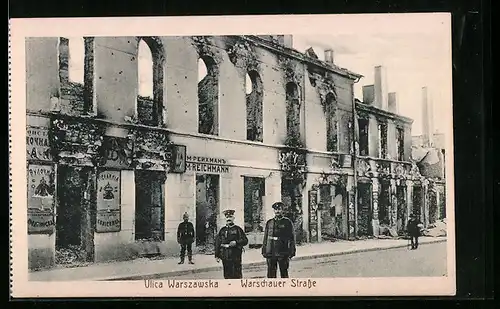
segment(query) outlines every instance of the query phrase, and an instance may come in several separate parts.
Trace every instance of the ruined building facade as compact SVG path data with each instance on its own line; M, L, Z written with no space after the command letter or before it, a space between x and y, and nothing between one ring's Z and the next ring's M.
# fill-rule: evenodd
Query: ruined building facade
M366 214L357 208L358 180L368 175L365 164L356 164L358 122L355 109L393 121L388 127L387 154L397 154L393 147L397 126L402 126L408 143L411 122L407 119L354 102L353 86L362 76L333 65L333 55L328 52L325 62L291 49L291 36L222 36L218 37L136 37L26 38L28 224L29 262L31 268L52 266L63 252L78 261L95 262L126 259L147 255L177 255L176 228L186 211L196 229L196 252L212 253L215 233L224 223L221 213L226 208L236 209L236 223L244 228L252 246L261 244L264 222L273 216L271 203L281 200L287 205L287 214L294 222L298 242L314 242L332 238L352 238L363 233ZM375 178L380 177L373 162L390 165L392 175L402 168L409 173L406 157L411 144L404 143L403 157L387 160L376 157L376 147L370 142L367 153L360 152L361 160L370 166ZM376 220L376 202L372 203L369 218ZM390 180L391 189L400 182Z
M387 85L385 81L385 67L377 66L374 71L374 84L363 86L363 101L356 100L356 110L358 141L358 146L356 158L357 184L357 216L358 236L375 235L401 235L405 233L407 222L411 213L416 214L425 227L445 217L445 187L444 174L436 177L425 173L426 169L414 160L412 150L412 136L411 131L413 120L398 114L397 92L387 93Z

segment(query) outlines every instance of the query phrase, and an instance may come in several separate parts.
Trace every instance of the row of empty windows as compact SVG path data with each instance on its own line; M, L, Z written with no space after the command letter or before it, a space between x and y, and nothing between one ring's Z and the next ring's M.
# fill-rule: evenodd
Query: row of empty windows
M137 110L138 121L143 124L156 126L162 123L164 70L163 48L155 40L148 38L139 39L137 56L138 66L138 87ZM217 63L209 56L201 55L198 61L198 132L203 134L218 135L219 117L219 77ZM263 142L263 106L264 89L261 77L257 71L251 70L246 73L245 82L247 129L247 140ZM86 51L90 50L84 38L61 38L67 46L60 47L60 69L67 70L66 75L69 83L83 84L88 82L88 72L92 65L86 64ZM298 85L290 81L285 87L286 95L286 126L288 135L300 139L300 103L301 99ZM333 110L327 114L327 151L337 151L337 127ZM335 104L333 94L328 97L331 104Z
M359 151L360 155L365 156L369 156L369 123L368 119L359 118L358 122L359 126ZM388 128L387 123L378 123L378 138L377 136L378 143L378 158L388 159ZM397 157L396 160L400 161L404 161L404 129L400 127L396 127L396 138L394 142L396 143L396 153Z

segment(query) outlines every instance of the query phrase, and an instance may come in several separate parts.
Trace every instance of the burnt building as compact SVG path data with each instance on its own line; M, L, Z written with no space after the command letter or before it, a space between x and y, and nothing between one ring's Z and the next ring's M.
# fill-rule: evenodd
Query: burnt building
M357 136L358 140L356 153L357 189L357 236L388 235L401 235L405 233L407 222L411 213L416 214L426 227L437 219L436 199L444 202L444 181L437 181L421 171L424 169L412 158L412 136L411 131L413 120L398 114L397 93L392 92L388 93L384 67L376 66L374 72L374 84L363 86L363 101L356 100Z
M50 266L60 262L61 256L72 256L75 261L95 262L128 259L140 256L177 254L176 229L184 211L189 213L196 229L196 249L199 253L212 251L214 234L223 224L221 213L227 207L236 208L236 223L244 227L252 246L262 242L262 231L266 220L272 217L271 203L282 199L287 206L287 213L294 223L298 242L320 241L329 237L350 238L356 228L354 156L354 102L353 85L361 76L333 64L333 51L325 51L325 62L291 48L292 36L154 37L100 37L70 38L48 37L26 39L26 74L29 266L33 268Z

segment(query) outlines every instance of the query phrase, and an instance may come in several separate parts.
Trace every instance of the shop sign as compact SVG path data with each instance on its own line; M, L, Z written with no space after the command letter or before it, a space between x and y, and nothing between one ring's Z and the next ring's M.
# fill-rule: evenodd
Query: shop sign
M313 242L317 242L319 241L318 220L318 192L315 190L310 190L308 195L309 205L309 225L310 241Z
M128 168L129 166L131 154L131 145L128 145L128 141L124 138L120 138L116 137L108 136L104 137L102 150L103 152L101 166L113 168Z
M34 160L51 161L52 159L51 150L49 142L49 132L47 128L39 127L27 127L26 145L27 155L28 160Z
M207 157L193 156L186 156L186 167L188 171L198 172L205 173L229 173L230 170L228 165L227 160L220 158Z
M106 170L99 172L97 179L97 223L96 232L118 232L121 228L121 210L120 197L121 191L120 182L121 180L120 175L120 171Z
M50 234L54 233L55 226L54 221L54 194L55 190L54 179L54 168L50 165L28 165L28 172L27 202L28 206L28 234Z

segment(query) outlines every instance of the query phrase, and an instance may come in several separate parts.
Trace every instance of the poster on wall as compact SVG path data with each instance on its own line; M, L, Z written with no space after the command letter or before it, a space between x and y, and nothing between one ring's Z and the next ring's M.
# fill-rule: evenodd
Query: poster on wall
M121 212L120 195L121 191L120 182L120 171L108 170L100 171L97 178L97 209L96 232L100 233L113 232L117 232L121 230Z
M54 167L51 165L29 165L27 174L28 178L27 198L28 212L28 234L51 234L55 232L54 209L54 195L55 191L54 176Z
M309 191L309 225L310 241L313 242L318 242L319 238L318 231L318 204L317 195L318 195L317 191L313 190Z
M48 132L49 132L47 128L39 127L31 127L31 126L27 128L26 144L27 146L26 150L27 152L27 159L31 160L52 161L51 149L49 143Z

